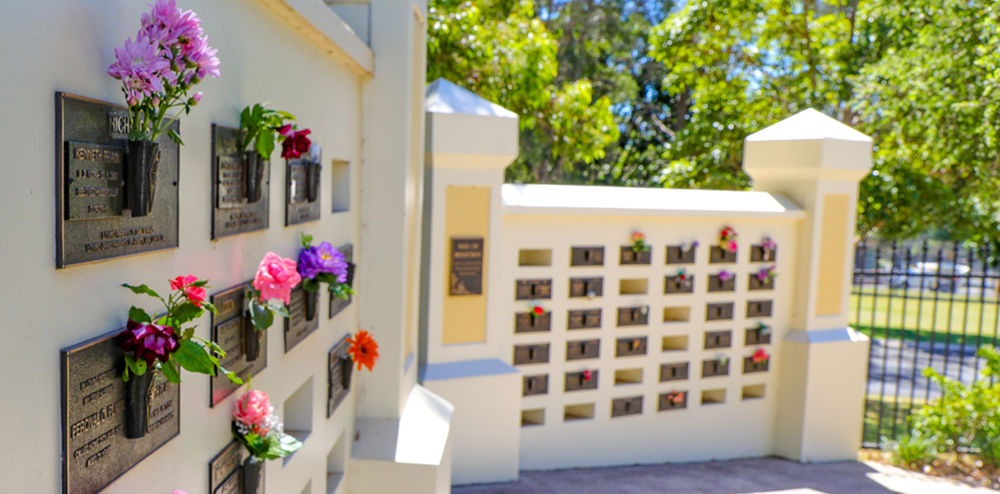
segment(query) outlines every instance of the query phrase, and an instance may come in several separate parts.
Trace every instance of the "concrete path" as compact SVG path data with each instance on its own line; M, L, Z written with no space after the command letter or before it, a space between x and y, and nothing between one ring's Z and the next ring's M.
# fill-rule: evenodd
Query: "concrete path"
M921 374L924 368L931 367L949 377L968 384L982 377L984 361L976 357L977 346L973 344L946 344L942 341L938 341L932 346L929 341L914 342L895 339L886 340L877 337L872 339L867 391L869 395L895 397L898 389L900 398L908 399L912 396L918 400L939 398L941 394L940 388ZM975 341L977 337L971 336L970 341Z
M514 483L461 486L452 488L452 494L974 494L997 493L992 490L973 487L874 463L844 462L806 465L773 458L697 463L548 471L521 471L520 480Z

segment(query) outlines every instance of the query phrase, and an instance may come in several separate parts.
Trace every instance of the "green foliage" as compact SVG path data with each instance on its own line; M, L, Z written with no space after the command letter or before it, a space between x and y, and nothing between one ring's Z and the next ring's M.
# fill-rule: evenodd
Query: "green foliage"
M249 148L251 144L255 144L254 148L260 153L263 159L269 159L275 147L275 143L283 141L285 137L277 132L279 128L283 126L290 121L295 122L295 118L291 113L267 109L266 104L256 104L252 107L245 107L241 113L240 128L245 131L243 143L243 149Z
M996 462L1000 437L1000 383L995 382L1000 375L1000 354L992 347L981 347L977 354L986 360L984 378L967 385L942 375L931 369L926 369L923 373L942 388L942 397L922 408L910 418L915 434L935 438L938 449L954 451L961 447L982 449L984 461Z
M302 447L302 443L294 437L287 434L273 432L262 435L252 432L245 435L240 433L235 421L234 420L231 427L234 435L238 440L242 444L246 447L250 455L264 460L268 460L282 458L296 451Z
M891 440L885 437L881 438L884 445L883 450L888 451L890 454L894 463L898 466L912 468L921 466L932 462L937 456L937 450L935 438L926 437L915 431L903 436L896 440Z
M274 317L274 313L271 306L265 303L261 303L254 299L249 302L248 308L252 323L257 330L265 330L273 324Z
M589 80L556 81L558 70L557 54L559 45L536 15L530 0L487 0L479 2L456 0L432 0L429 6L428 57L427 79L445 78L513 111L520 116L522 139L535 144L533 153L522 153L517 165L508 170L508 178L537 182L549 182L570 171L579 163L592 163L604 157L606 148L619 137L607 97L595 97Z

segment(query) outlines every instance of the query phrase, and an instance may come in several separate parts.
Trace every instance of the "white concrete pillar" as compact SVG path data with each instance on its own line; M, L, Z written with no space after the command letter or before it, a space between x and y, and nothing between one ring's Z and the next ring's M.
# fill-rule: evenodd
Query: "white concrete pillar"
M781 456L805 462L855 459L861 438L869 339L847 326L859 181L870 171L872 139L811 108L747 137L745 142L744 169L754 179L754 189L783 195L803 206L808 213L800 228L797 244L793 310L789 333L781 343L781 368L776 449Z
M489 307L490 294L510 289L499 285L501 237L501 190L505 169L518 155L518 120L517 115L441 78L428 85L426 107L426 161L425 174L423 296L421 303L420 381L427 388L455 404L451 442L453 454L452 481L457 484L510 481L517 479L519 458L521 373L498 357L501 351L497 331L510 331L507 318L486 317L497 309Z

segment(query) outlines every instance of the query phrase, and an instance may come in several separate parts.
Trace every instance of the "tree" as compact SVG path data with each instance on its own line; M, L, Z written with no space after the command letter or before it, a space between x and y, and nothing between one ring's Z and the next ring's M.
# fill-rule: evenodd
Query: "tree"
M741 168L742 142L746 135L811 106L875 137L874 172L862 182L859 209L860 233L905 238L937 227L955 238L996 237L997 219L997 160L995 102L990 99L998 72L995 53L987 47L996 47L996 9L986 2L946 0L892 1L737 0L690 2L659 25L654 33L651 54L668 67L663 89L690 103L672 116L679 124L668 152L669 166L662 178L665 186L745 189L750 181Z
M482 1L432 0L429 8L428 79L446 78L519 114L522 142L531 143L508 171L508 179L543 183L559 181L576 164L588 164L603 157L607 146L618 138L618 129L614 124L608 97L594 97L591 82L585 79L557 82L558 66L556 56L558 45L540 20L535 17L532 4L525 0L486 0Z

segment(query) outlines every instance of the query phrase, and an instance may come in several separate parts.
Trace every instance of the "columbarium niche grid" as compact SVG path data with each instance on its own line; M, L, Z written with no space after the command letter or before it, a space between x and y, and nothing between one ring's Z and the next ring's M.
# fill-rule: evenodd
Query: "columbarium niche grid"
M590 243L565 247L568 257L553 255L563 249L534 246L519 250L514 278L514 332L513 364L522 370L522 425L536 427L590 419L601 420L656 414L662 411L681 413L705 406L735 406L743 400L764 398L764 385L745 383L744 377L764 378L770 370L770 360L754 365L750 356L755 348L771 345L771 322L776 304L773 285L762 287L756 282L756 273L776 260L774 252L767 261L761 259L761 248L748 242L734 254L722 252L713 245L690 248L690 243L654 246L641 256L633 256L625 245ZM542 307L545 314L532 316L533 305Z

